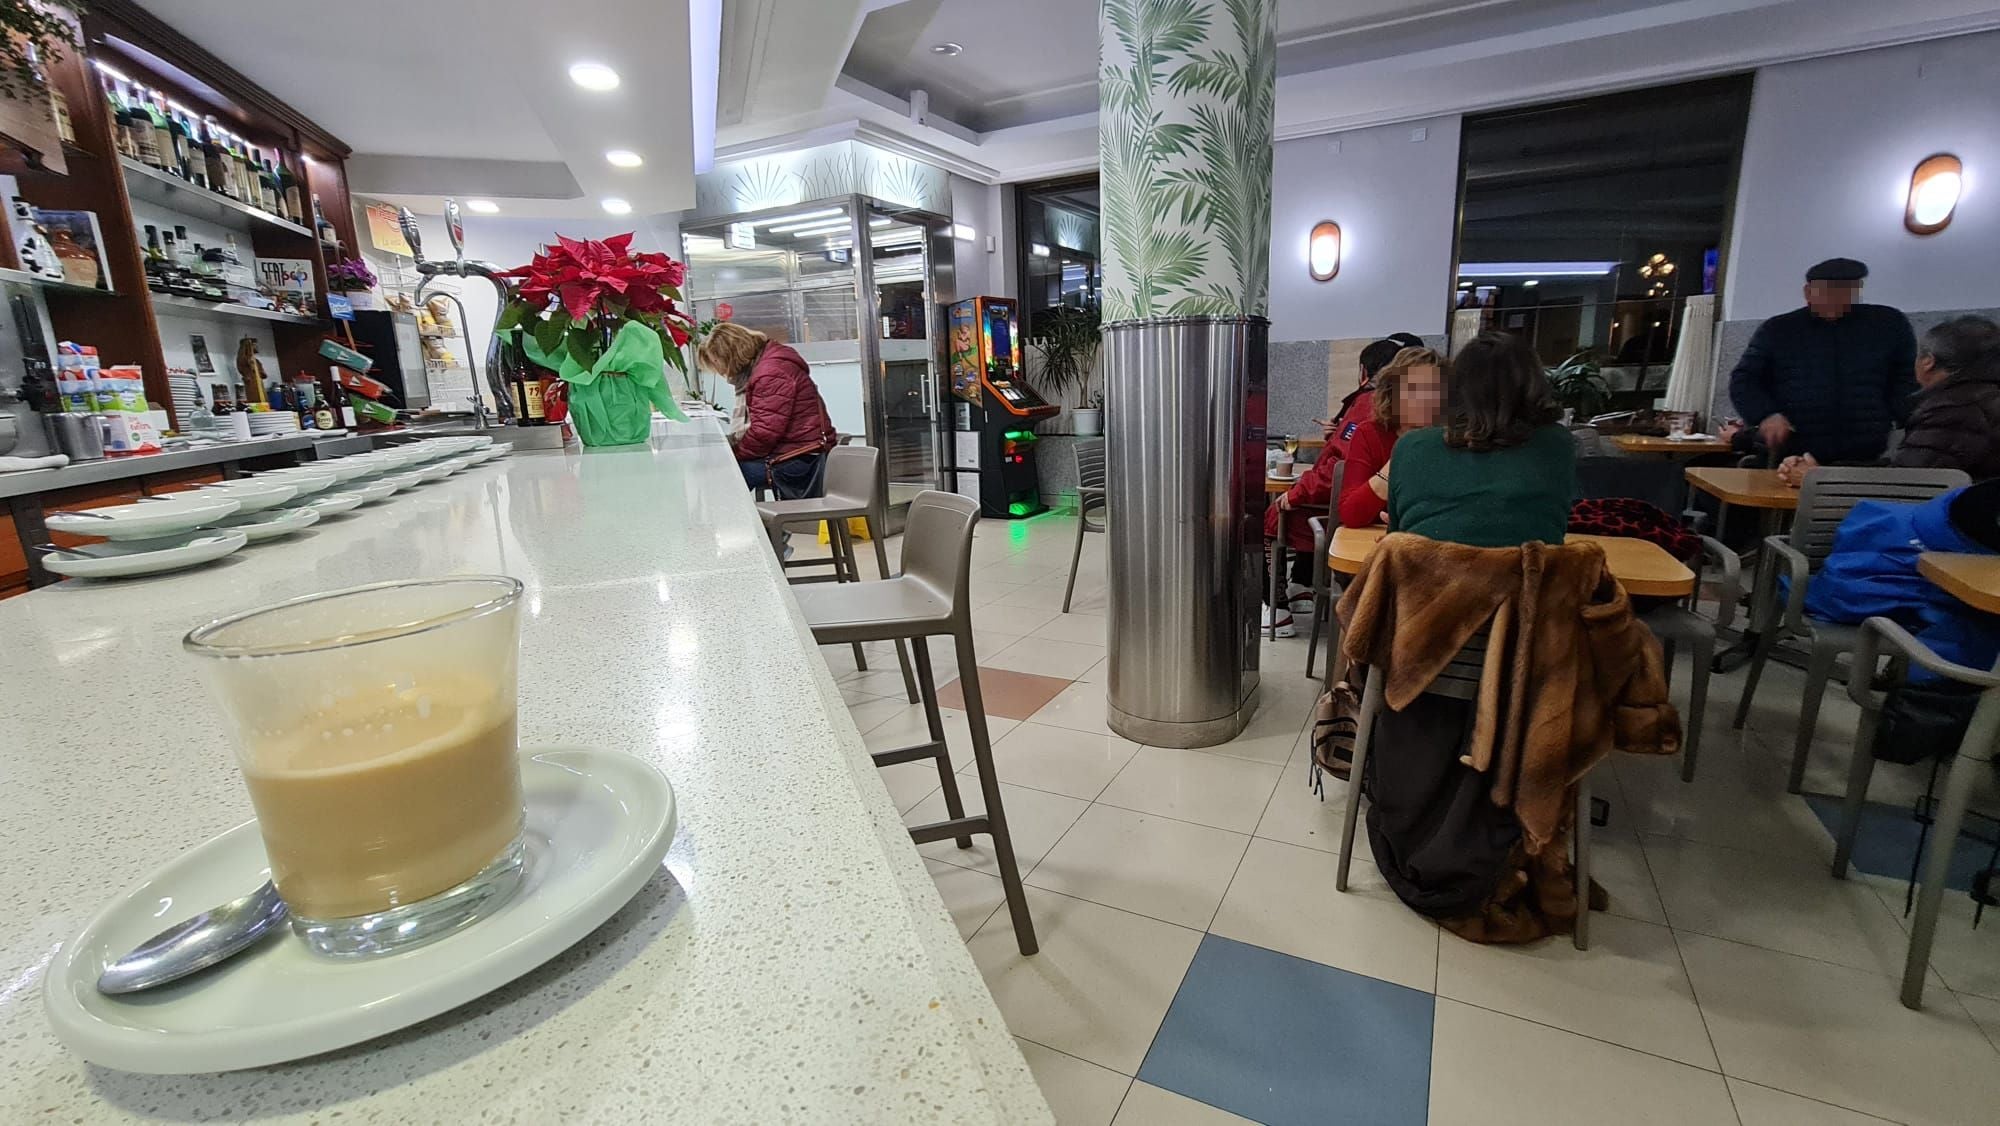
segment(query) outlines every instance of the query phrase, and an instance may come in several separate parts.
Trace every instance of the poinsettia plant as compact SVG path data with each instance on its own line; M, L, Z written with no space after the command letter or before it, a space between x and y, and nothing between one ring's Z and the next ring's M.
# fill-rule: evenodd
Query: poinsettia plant
M687 268L664 253L630 250L634 235L630 232L600 240L579 240L560 236L525 265L501 274L516 281L516 297L501 314L498 327L503 331L518 326L531 334L544 353L564 351L583 368L593 367L623 322L636 321L661 334L665 360L685 372L685 358L679 348L688 341L695 322L679 305Z
M377 285L378 279L366 262L358 258L350 258L327 266L328 285L330 289L339 292L370 290Z

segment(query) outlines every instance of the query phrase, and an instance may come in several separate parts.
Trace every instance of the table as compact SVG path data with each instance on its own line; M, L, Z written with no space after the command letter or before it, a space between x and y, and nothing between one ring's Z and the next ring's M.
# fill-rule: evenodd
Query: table
M1298 475L1288 478L1280 478L1267 476L1265 491L1267 495L1279 495L1287 492L1304 473L1301 471Z
M1735 670L1750 659L1760 635L1760 627L1769 609L1765 597L1767 554L1761 550L1762 539L1780 533L1785 513L1796 510L1801 490L1783 483L1774 469L1719 467L1689 467L1684 476L1691 487L1715 497L1720 503L1717 516L1717 535L1731 505L1759 510L1760 516L1759 561L1753 576L1753 599L1747 624L1734 643L1714 656L1710 669L1719 673Z
M1719 438L1676 440L1668 437L1634 434L1617 434L1606 437L1620 449L1629 454L1642 455L1686 456L1690 457L1729 453L1733 448L1730 443Z
M0 603L0 776L9 780L0 850L0 1122L242 1119L363 1124L498 1122L1051 1122L1049 1111L882 784L781 573L720 430L701 420L672 426L649 447L513 455L186 573L119 584L60 583ZM42 1013L42 976L56 948L118 888L251 814L218 717L179 638L193 625L227 611L361 582L462 572L510 573L526 583L520 676L522 743L627 750L661 766L677 790L680 830L662 871L616 917L559 958L444 1018L315 1060L223 1076L153 1077L89 1068L54 1041Z
M1695 575L1686 565L1652 542L1636 538L1576 534L1567 536L1567 543L1592 542L1603 548L1609 569L1631 595L1681 597L1694 592ZM1380 525L1363 528L1341 527L1335 531L1329 551L1329 567L1343 574L1357 574L1387 529Z
M2000 753L2000 687L1983 690L1965 736L1945 771L1943 789L1919 877L1919 888L1901 988L1901 998L1906 1008L1919 1009L1951 859L1970 800L1979 778ZM2000 614L2000 557L1924 552L1918 560L1919 573L1973 609ZM1991 671L2000 676L2000 663Z

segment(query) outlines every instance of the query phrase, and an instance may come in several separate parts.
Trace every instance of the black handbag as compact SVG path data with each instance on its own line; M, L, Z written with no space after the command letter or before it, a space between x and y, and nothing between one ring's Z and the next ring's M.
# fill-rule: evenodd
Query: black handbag
M1899 683L1888 690L1874 744L1874 754L1877 760L1909 764L1950 757L1962 743L1981 692L1979 688L1954 681Z

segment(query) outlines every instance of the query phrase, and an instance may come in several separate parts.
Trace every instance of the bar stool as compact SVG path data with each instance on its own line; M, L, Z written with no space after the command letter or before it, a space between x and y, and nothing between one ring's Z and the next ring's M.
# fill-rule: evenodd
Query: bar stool
M912 500L903 537L902 572L894 578L798 591L800 605L819 645L894 639L912 644L930 740L925 743L872 753L878 767L932 758L939 773L949 819L909 829L916 844L954 838L960 848L971 848L971 833L990 834L1020 951L1025 957L1039 950L1003 808L980 689L972 636L969 580L973 531L980 507L975 499L927 490ZM978 778L985 801L984 814L966 816L951 763L927 643L933 635L953 638Z
M781 567L788 571L831 566L833 574L811 574L788 578L793 583L860 583L856 554L848 520L862 518L874 548L881 576L889 576L885 544L887 521L880 449L866 446L838 446L828 451L822 466L824 494L795 500L760 500L755 505L776 550L788 525L825 522L829 530L829 558L781 560ZM907 696L910 703L919 701L906 646L898 640L897 651ZM853 646L857 667L866 671L866 657L859 642Z

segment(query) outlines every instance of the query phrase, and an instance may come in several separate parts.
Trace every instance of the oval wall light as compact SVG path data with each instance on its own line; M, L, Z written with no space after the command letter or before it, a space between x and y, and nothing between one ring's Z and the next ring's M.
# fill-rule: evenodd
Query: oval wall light
M1339 270L1342 250L1342 233L1338 224L1329 220L1320 222L1312 228L1309 240L1309 268L1312 278L1317 281L1327 281L1336 276Z
M1926 158L1917 165L1912 175L1906 206L1905 227L1916 235L1929 235L1939 232L1949 225L1962 191L1962 164L1959 157L1941 152Z

